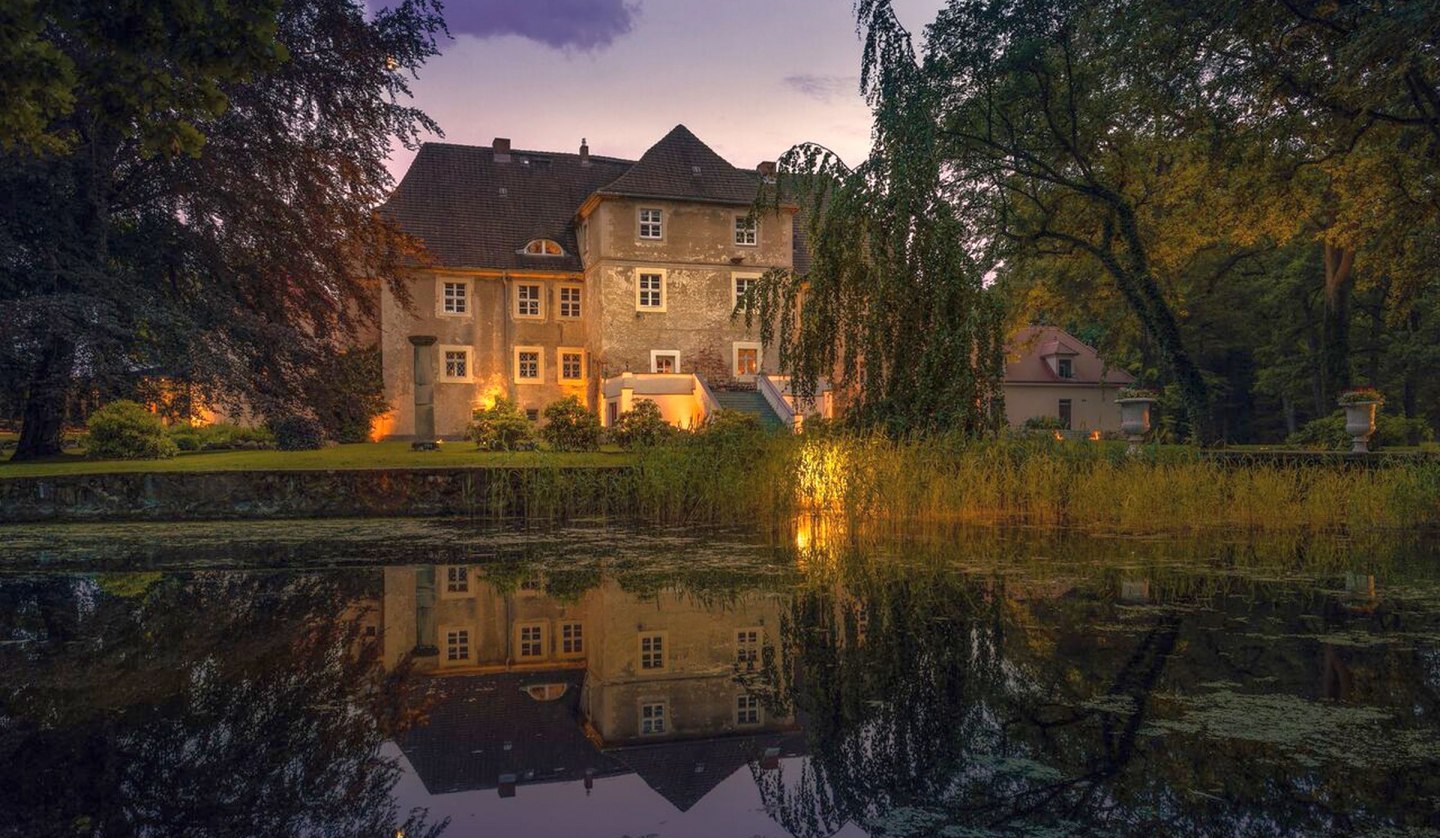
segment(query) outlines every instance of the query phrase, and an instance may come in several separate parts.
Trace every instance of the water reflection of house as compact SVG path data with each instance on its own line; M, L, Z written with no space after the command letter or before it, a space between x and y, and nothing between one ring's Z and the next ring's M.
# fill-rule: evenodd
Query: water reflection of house
M704 603L672 590L639 597L610 580L564 601L545 594L538 578L502 589L480 577L471 566L388 567L385 572L383 643L388 666L412 654L416 671L434 675L440 698L429 713L430 722L403 735L398 742L431 793L499 787L503 775L513 775L517 783L559 781L633 771L681 810L688 809L723 780L751 761L802 750L794 719L765 697L763 671L776 643L783 597L752 593L718 604Z

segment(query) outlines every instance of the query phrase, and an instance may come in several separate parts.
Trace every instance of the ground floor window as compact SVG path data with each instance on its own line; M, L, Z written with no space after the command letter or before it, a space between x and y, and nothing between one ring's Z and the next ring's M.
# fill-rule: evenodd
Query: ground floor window
M560 370L560 380L565 381L581 381L585 379L584 368L584 355L583 350L561 348L559 352Z
M515 349L514 361L515 371L515 382L520 383L541 383L543 375L542 351L540 347L521 346Z
M676 350L651 350L651 373L678 373L680 369L680 353Z
M439 351L440 364L437 377L443 382L467 382L472 380L473 371L472 358L472 351L469 347L457 346L440 346Z
M467 661L470 655L469 651L470 641L469 631L465 629L454 629L446 631L446 655L447 661Z
M758 372L760 361L760 344L752 342L738 342L733 345L733 367L734 375L738 378L749 378L755 376Z

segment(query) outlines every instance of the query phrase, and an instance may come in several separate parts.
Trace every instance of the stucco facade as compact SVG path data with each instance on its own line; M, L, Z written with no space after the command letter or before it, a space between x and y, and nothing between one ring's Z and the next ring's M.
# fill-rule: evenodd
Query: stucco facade
M1115 402L1120 388L1133 383L1133 377L1121 370L1109 368L1093 348L1056 326L1035 326L1021 329L1009 343L1004 383L1004 392L1007 423L1013 428L1021 428L1028 419L1044 417L1057 419L1071 430L1079 432L1119 432L1122 412Z
M381 340L386 396L393 408L376 429L375 436L409 438L415 434L416 363L432 370L435 431L442 439L462 437L473 411L504 395L534 416L553 402L573 394L604 417L603 381L626 372L700 375L713 384L751 380L757 371L776 371L775 352L762 350L756 332L732 317L740 287L773 268L793 267L795 209L788 206L752 221L750 213L762 174L734 168L679 125L636 162L578 154L510 150L508 139L487 148L426 144L385 209L405 230L423 240L437 264L413 271L407 307L388 288L381 290ZM417 349L411 341L435 339Z

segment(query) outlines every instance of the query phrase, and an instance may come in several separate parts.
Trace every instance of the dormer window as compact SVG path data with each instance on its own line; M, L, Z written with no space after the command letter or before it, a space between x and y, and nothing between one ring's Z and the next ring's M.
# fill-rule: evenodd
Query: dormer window
M527 255L550 256L560 256L564 255L564 249L556 242L549 239L537 239L528 242L522 251Z
M1074 377L1073 360L1069 358L1061 358L1057 360L1058 372L1059 377L1066 379L1070 379Z

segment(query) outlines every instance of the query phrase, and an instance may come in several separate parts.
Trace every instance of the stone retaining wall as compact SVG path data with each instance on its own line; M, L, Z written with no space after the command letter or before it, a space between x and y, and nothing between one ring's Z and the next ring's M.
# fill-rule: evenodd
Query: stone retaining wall
M98 474L0 479L0 523L67 521L221 520L225 519L480 515L522 516L543 496L547 513L559 508L571 515L600 514L625 506L625 497L606 497L590 476L623 476L629 468L621 466L549 469L495 468L174 472ZM590 492L564 492L569 484L586 486ZM611 481L623 495L623 481ZM550 491L533 490L542 482Z

